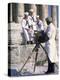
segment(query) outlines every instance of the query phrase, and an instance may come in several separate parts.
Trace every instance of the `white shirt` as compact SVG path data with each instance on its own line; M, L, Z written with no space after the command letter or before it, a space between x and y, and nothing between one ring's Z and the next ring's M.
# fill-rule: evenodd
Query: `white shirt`
M37 30L39 31L44 30L43 22L40 20L38 21L37 21L36 25L37 23Z

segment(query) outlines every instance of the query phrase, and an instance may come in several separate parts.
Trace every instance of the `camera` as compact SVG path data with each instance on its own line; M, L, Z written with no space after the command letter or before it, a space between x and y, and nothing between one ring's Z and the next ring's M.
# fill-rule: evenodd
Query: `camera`
M48 38L47 33L42 30L43 31L34 31L35 38L35 42L39 43L43 43L49 40L49 36Z

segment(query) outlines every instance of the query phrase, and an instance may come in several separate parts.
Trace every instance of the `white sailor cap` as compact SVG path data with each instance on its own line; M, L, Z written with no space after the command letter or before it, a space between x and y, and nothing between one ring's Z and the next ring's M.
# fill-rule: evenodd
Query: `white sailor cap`
M30 12L34 12L34 10L32 9L29 10Z
M27 12L25 12L24 15L28 16L30 14Z

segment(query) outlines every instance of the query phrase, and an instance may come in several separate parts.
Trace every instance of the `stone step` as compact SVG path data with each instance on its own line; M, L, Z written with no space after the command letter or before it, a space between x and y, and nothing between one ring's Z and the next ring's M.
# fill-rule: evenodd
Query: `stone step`
M34 50L33 54L32 51L35 46L35 44L31 45L9 45L9 51L8 49L9 53L9 59L11 60L8 61L14 64L15 63L22 63L20 62L24 63L28 57L31 53L32 53L32 54L31 59L27 62L34 62L35 61L35 57L36 53ZM39 54L38 55L38 59L36 60L42 60L46 59L46 55L42 48L40 47L38 52ZM10 59L10 58L11 58L12 59Z

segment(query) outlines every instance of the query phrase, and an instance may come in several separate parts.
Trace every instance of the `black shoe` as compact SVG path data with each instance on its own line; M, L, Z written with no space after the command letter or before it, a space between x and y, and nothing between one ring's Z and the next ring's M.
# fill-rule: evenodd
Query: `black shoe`
M33 44L33 41L30 41L31 44Z
M54 74L54 72L52 71L49 71L45 72L45 74Z
M47 71L47 72L44 73L46 74L51 74L52 72L51 71Z
M49 71L45 72L45 74L51 74L55 72L51 71L47 70Z
M45 74L49 74L49 71L48 71L46 72L45 73Z
M27 44L30 44L30 41L27 41Z

